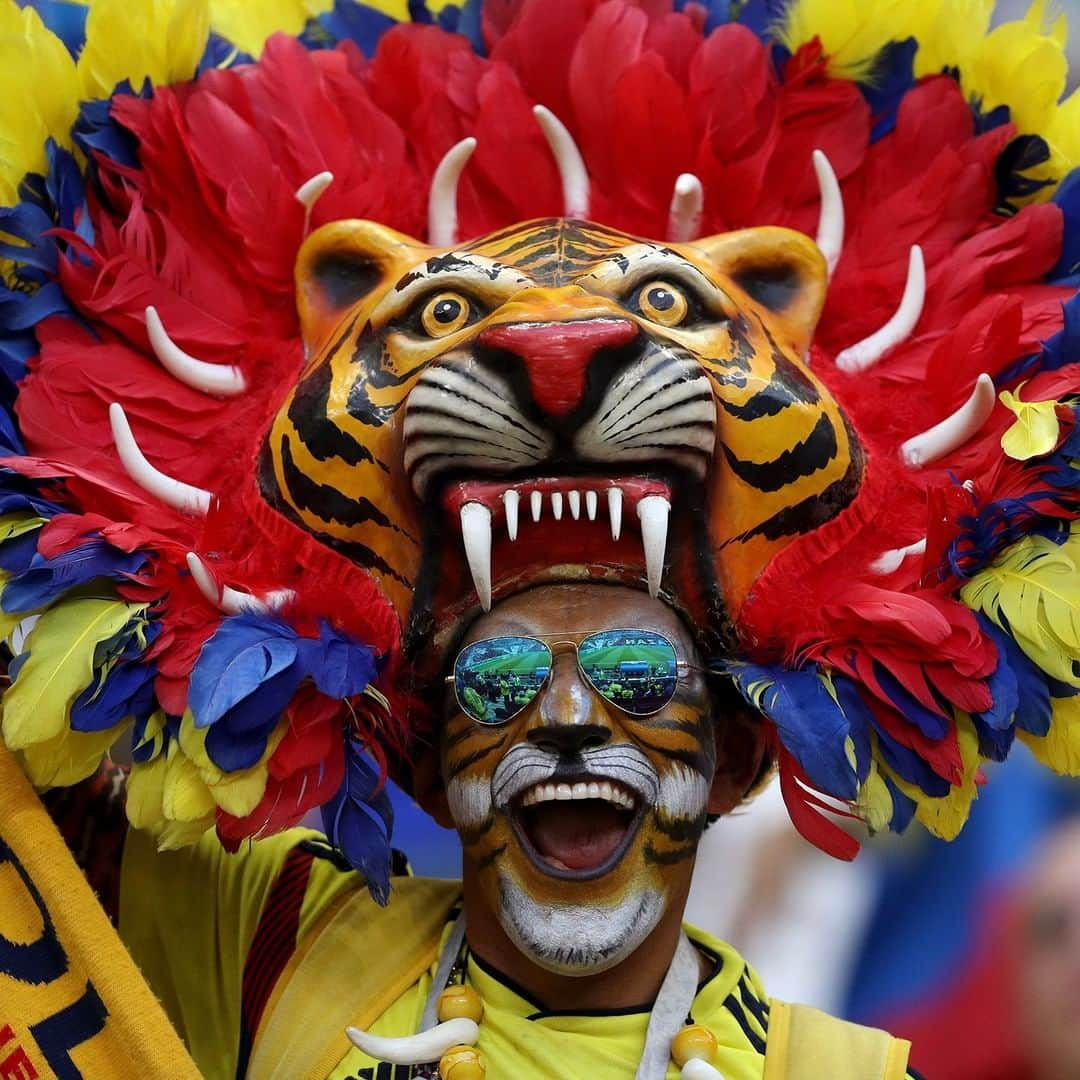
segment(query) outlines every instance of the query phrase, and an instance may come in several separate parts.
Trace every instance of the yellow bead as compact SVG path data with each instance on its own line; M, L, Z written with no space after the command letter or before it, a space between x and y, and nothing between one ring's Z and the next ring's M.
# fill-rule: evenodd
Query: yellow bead
M436 1010L438 1021L443 1022L457 1018L467 1018L479 1023L483 1015L483 1004L479 996L471 987L463 985L454 985L443 990L438 999Z
M486 1069L478 1050L469 1046L459 1045L449 1048L440 1059L438 1069L441 1080L484 1080Z
M700 1060L711 1062L718 1047L717 1038L706 1028L697 1024L684 1026L671 1042L671 1057L680 1069L690 1060Z

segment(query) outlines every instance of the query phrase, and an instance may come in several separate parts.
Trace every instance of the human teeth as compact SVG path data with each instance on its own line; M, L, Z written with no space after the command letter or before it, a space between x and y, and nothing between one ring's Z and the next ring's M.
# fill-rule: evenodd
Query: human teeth
M610 487L608 491L608 507L611 529L612 540L618 541L621 533L622 505L622 490L616 487Z
M569 784L561 783L556 786L555 791L555 798L560 801L571 800L573 797L572 790Z
M597 512L598 498L596 491L587 491L585 494L585 501L587 517L590 521L595 520Z
M573 490L567 493L567 498L571 516L574 520L578 520L580 515L580 494L577 490Z
M653 597L657 596L663 571L670 503L663 496L651 495L641 499L636 509L640 520L649 594Z
M590 782L587 786L587 797L591 799L595 799L600 797L600 785L595 782Z
M515 490L507 490L503 495L503 501L505 510L508 536L511 541L515 541L517 537L518 527L519 493Z
M613 791L611 784L605 781L600 783L599 788L599 797L607 801L612 801Z
M556 788L554 784L548 784L543 787L543 801L553 801L556 797Z
M541 491L533 490L530 496L530 505L533 522L538 522L541 516L543 500Z
M588 786L585 782L574 783L572 790L572 796L575 800L580 799L585 799L588 797L587 790Z
M491 511L482 504L473 502L463 504L460 510L460 521L467 562L473 579L474 587L482 609L486 612L491 606Z
M563 496L561 492L553 492L551 495L552 510L555 520L561 520L563 509Z

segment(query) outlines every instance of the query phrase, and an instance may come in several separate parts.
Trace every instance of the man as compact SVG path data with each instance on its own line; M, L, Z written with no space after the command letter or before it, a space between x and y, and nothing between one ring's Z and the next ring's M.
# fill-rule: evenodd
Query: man
M485 1042L476 957L509 967L551 1008L551 977L581 979L627 1006L655 996L643 1043L642 1075L716 1073L709 1024L689 1025L701 951L675 931L716 760L734 777L717 808L742 795L767 747L795 826L827 852L851 859L858 843L830 812L901 831L915 817L943 837L956 834L976 794L980 764L1024 737L1053 767L1072 768L1075 618L1060 589L1079 559L1074 328L1060 308L1073 291L1069 204L1015 208L1040 182L1021 172L1046 144L985 123L981 50L911 52L911 35L941 20L915 4L918 27L852 12L818 27L836 55L828 62L801 4L774 36L705 9L581 1L573 10L533 0L445 18L474 38L433 25L393 28L350 2L298 40L272 39L258 62L220 70L139 96L120 91L78 125L89 163L45 145L32 159L50 172L6 218L18 287L6 301L19 394L4 465L0 600L13 653L1 734L39 788L81 781L131 722L128 818L154 837L128 843L126 881L165 880L157 902L137 886L120 897L132 949L152 967L168 930L250 993L217 994L203 960L168 1000L203 1060L227 1060L235 1030L250 1074L330 1075L348 1047L311 1052L307 1039L348 1023L372 1060L475 1076ZM465 907L487 911L475 959L438 940L452 900L432 886L399 887L385 916L370 906L389 893L391 816L379 776L450 733L445 802L473 851ZM690 636L658 634L655 607L620 627L596 600L561 601L528 632L457 642L532 587L580 584L645 593L679 614ZM612 719L595 730L596 745L559 747L527 726L569 692L566 653ZM312 850L273 840L237 879L206 835L233 851L286 829L320 806L329 843L364 878L314 875ZM762 722L758 737L721 722L719 747L692 706L700 666L720 672ZM769 1072L839 1074L799 1044L814 1023L775 1004L768 1014ZM378 1043L368 1030L438 960L435 982L467 980ZM1011 51L1060 46L1028 24L986 44L1010 70L1036 70ZM201 60L207 21L185 6L167 32ZM551 774L562 753L602 762L618 783ZM65 72L71 54L28 13L18 25ZM88 19L82 73L98 87L101 19ZM870 1076L901 1067L895 1045L869 1035ZM838 73L875 71L899 63L888 97ZM248 912L224 937L199 919L210 910ZM190 1032L182 1018L202 994L224 1003ZM450 676L461 713L443 723L434 694ZM364 1014L333 1018L360 976ZM187 901L189 877L215 884L213 904ZM1 1001L32 998L33 978L0 985ZM381 967L359 949L378 919ZM200 850L146 866L152 846ZM579 787L596 806L583 835ZM520 805L499 800L528 774ZM97 941L65 952L94 960Z
M315 834L287 834L230 857L209 841L189 850L159 853L137 832L127 836L118 901L120 933L207 1076L405 1077L411 1071L347 1045L345 1027L363 1023L378 1050L408 1056L410 1035L421 1030L425 1005L449 939L460 978L484 1003L477 1047L491 1076L556 1076L632 1076L645 1058L663 1060L643 1075L669 1075L670 1044L691 1017L718 1043L711 1063L728 1079L760 1076L767 1051L778 1062L787 1048L769 1040L771 1003L753 971L730 946L690 928L691 994L654 1034L650 1013L677 953L696 849L708 816L726 813L740 802L763 767L762 729L704 671L693 634L671 609L640 591L614 586L551 585L520 592L475 621L459 645L456 677L468 679L468 651L484 644L490 671L493 647L546 642L554 657L550 669L527 687L531 697L504 721L482 723L449 693L439 747L416 765L423 803L441 823L456 827L463 843L463 883L396 878L389 905L381 910ZM670 641L678 669L643 687L649 700L622 702L649 710L637 716L597 689L593 654L579 664L583 643L608 634L588 649L607 651L659 648ZM881 1037L872 1047L884 1076L904 1077L908 1044ZM814 1052L823 1055L844 1039L872 1036L835 1023L815 1029ZM108 820L102 808L66 804L67 821ZM449 936L459 909L467 938ZM70 796L53 799L59 814Z

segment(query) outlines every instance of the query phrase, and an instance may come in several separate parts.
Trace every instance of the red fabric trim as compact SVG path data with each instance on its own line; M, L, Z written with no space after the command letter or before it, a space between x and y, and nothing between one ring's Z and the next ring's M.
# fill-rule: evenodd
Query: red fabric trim
M244 1029L253 1038L274 986L295 949L301 909L307 888L313 855L296 847L289 854L264 906L245 964L242 984L241 1011Z

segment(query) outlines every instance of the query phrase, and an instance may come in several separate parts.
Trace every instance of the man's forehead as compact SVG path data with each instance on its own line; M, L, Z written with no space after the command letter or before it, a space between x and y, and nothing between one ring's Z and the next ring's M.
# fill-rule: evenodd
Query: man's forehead
M627 260L623 250L632 246L636 253L675 254L664 247L597 224L574 219L550 218L519 224L481 238L458 249L462 254L478 256L500 266L517 270L539 285L556 287L569 284L607 264L620 265ZM625 272L630 266L626 264L620 268Z

